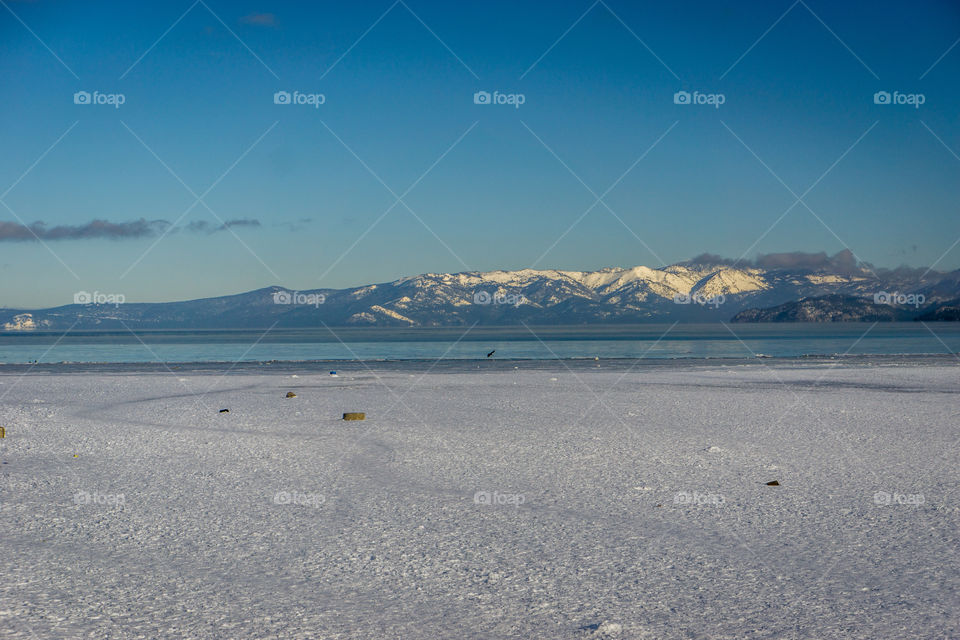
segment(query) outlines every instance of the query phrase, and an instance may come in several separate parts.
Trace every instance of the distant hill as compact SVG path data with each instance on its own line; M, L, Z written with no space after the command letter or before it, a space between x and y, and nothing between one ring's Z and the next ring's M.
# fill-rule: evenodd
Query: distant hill
M838 295L829 295L792 301L766 309L749 309L739 312L732 318L732 322L850 322L901 321L912 320L917 312L884 304L877 304L867 298Z
M921 314L916 319L919 321L960 321L960 299L958 299Z

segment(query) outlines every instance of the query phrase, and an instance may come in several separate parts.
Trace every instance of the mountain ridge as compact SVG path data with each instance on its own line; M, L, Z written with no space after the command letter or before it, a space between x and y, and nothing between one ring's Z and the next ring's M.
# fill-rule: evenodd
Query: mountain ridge
M0 309L0 329L10 332L77 329L179 329L338 326L468 326L474 324L502 325L527 323L564 324L725 321L746 310L770 308L799 300L838 296L860 298L899 309L893 316L907 317L909 311L932 312L936 305L960 299L960 271L945 273L914 270L873 271L867 266L836 266L763 268L748 264L683 262L663 267L608 267L592 271L530 269L417 274L386 282L341 289L323 288L296 290L276 285L241 293L184 301L160 303L71 304L40 310Z

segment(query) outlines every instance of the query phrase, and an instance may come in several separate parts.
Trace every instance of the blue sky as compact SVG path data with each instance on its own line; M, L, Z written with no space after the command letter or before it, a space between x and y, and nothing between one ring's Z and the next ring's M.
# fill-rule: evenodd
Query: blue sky
M673 263L706 252L735 258L773 252L852 250L860 259L885 267L934 264L942 271L960 267L960 97L960 9L952 2L669 2L452 3L417 0L353 3L242 2L86 3L3 1L0 123L0 307L41 307L70 303L75 291L121 292L129 302L184 299L237 292L275 284L301 289L352 286L419 273L528 267L577 269ZM523 104L474 104L477 91L522 94ZM324 95L323 105L273 103L277 91ZM677 91L722 96L723 105L674 103ZM122 94L123 105L74 103L74 94ZM922 94L923 105L874 103L879 90L908 101Z

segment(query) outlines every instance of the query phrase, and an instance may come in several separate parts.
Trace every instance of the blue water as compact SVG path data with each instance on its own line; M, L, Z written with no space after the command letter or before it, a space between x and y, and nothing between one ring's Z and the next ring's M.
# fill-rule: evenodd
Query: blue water
M853 323L845 324L746 324L672 325L658 324L605 327L541 327L412 329L276 329L272 331L186 331L130 332L0 333L0 363L110 362L236 362L330 360L416 360L485 358L487 353L495 349L494 358L526 359L589 358L749 358L760 354L773 357L845 354L944 354L960 352L960 323Z

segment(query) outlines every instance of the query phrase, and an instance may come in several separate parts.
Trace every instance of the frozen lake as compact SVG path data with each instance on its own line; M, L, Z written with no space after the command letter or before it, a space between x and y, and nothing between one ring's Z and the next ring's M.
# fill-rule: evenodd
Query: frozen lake
M811 360L645 365L619 362L351 364L333 378L325 370L288 364L193 367L0 367L0 462L0 638L200 638L939 638L960 636L960 521L957 456L960 369L956 357ZM363 423L340 420L346 411L366 411Z

